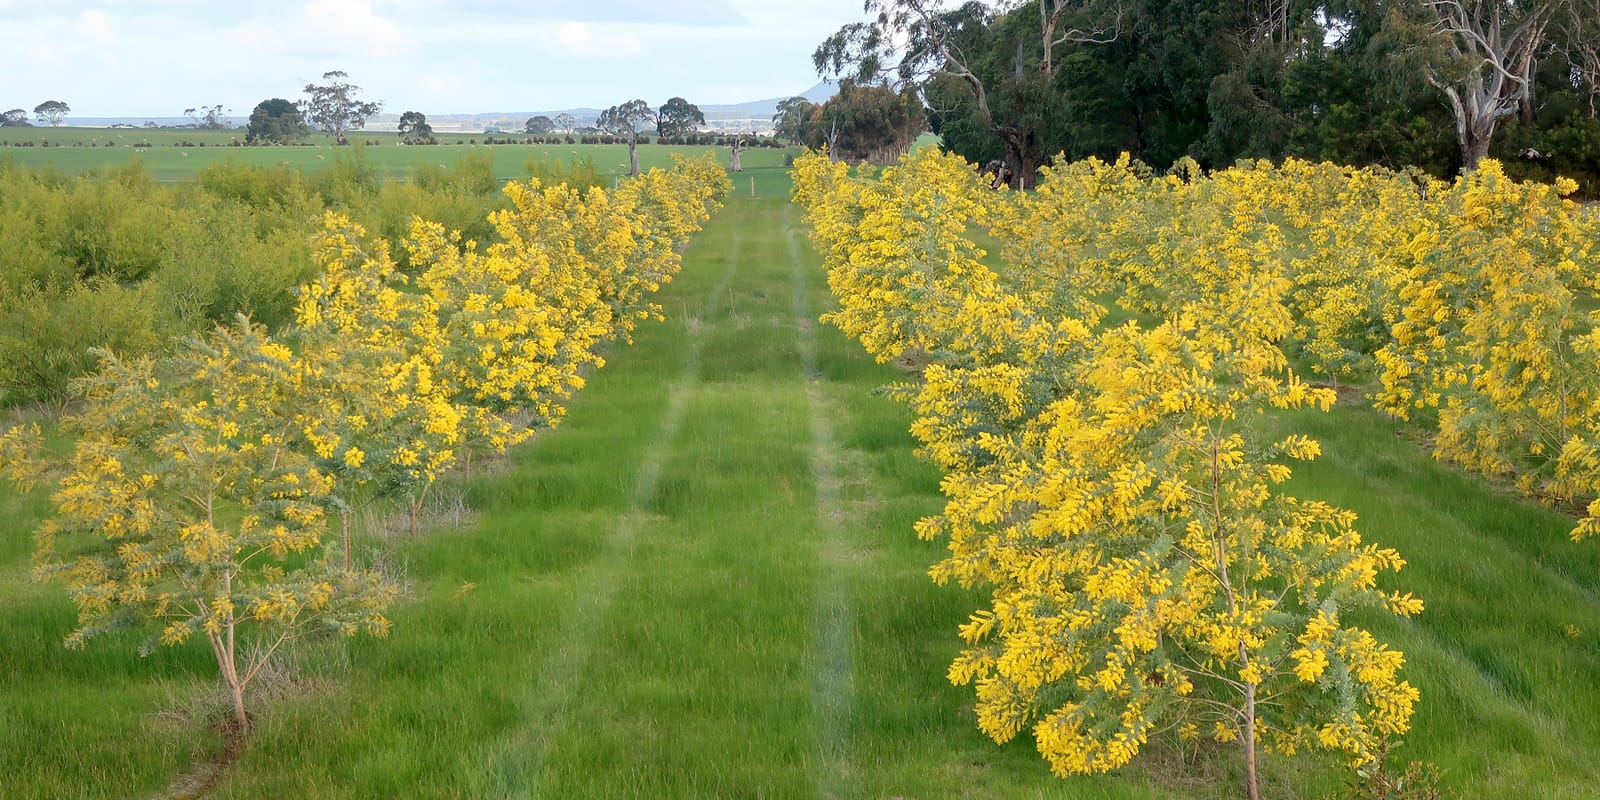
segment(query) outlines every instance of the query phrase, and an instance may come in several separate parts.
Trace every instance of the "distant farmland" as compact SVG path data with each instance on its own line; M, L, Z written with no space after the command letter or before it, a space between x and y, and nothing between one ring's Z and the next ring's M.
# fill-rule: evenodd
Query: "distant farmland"
M26 166L49 166L68 174L139 162L156 180L185 180L209 165L230 159L258 166L288 165L312 170L330 165L337 156L352 149L335 146L331 137L316 134L297 146L232 146L243 142L245 131L240 128L217 131L188 129L0 127L0 160ZM368 167L397 178L416 166L448 166L476 147L487 147L493 152L495 177L509 179L527 176L526 162L534 160L572 161L591 158L603 176L627 174L627 149L625 145L572 145L484 144L485 138L521 140L527 138L508 134L470 134L436 133L437 145L401 145L395 132L355 131L350 138L361 148ZM752 185L761 196L776 196L788 191L783 156L797 152L792 148L748 148L742 157L747 177L735 176L735 193L750 194ZM671 154L697 155L710 150L720 150L726 164L728 147L640 145L641 169L672 166Z

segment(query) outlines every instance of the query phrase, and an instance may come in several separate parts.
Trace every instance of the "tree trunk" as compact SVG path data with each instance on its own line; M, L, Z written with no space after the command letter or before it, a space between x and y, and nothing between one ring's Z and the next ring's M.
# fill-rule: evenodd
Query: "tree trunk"
M230 700L232 704L234 713L234 720L236 727L236 735L241 737L248 732L250 725L243 694L243 685L238 682L236 676L229 683Z
M1246 781L1246 795L1249 800L1260 800L1257 774L1257 754L1255 724L1256 712L1256 685L1247 683L1245 688L1244 707L1244 717L1242 743L1245 751Z
M1150 150L1146 137L1146 129L1144 117L1141 107L1135 102L1132 112L1132 129L1137 153L1146 153Z
M743 143L741 139L735 138L733 142L730 163L730 171L735 172L742 172L741 156L742 156Z
M227 688L235 726L234 735L241 737L249 730L249 720L244 697L244 684L238 672L235 654L235 640L234 636L235 620L231 611L221 631L207 633L207 638L212 648L219 667L219 672Z
M629 147L630 169L630 175L637 176L640 172L636 148L637 146L637 136L630 136L628 142Z
M1040 159L1035 147L1031 147L1032 137L1026 138L1012 134L1003 136L1006 148L1005 159L1006 168L1010 171L1009 184L1013 189L1020 190L1032 189L1036 185Z
M340 513L343 548L343 564L346 571L350 571L352 562L351 549L351 528L350 519L351 513L347 508Z
M1474 131L1469 131L1461 145L1461 150L1463 158L1463 172L1471 172L1476 170L1481 160L1487 156L1493 131L1492 127L1487 134Z

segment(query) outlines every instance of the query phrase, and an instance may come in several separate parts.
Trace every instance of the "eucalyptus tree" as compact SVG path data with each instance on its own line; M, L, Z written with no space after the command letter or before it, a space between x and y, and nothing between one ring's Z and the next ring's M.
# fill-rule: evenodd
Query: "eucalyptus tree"
M58 100L47 100L36 106L33 111L40 124L46 124L53 127L59 126L71 109L66 102Z
M636 148L640 131L644 126L656 122L656 113L648 103L640 98L611 107L602 112L598 119L597 126L606 132L625 139L629 149L630 175L636 175L640 173Z
M656 116L657 134L664 137L680 136L696 132L699 126L706 123L705 117L699 108L681 97L673 97L660 107Z
M1030 186L1047 156L1043 133L1055 93L1055 85L1067 53L1082 45L1115 41L1126 13L1118 0L1035 0L1025 3L1006 3L997 9L973 0L949 9L939 0L868 0L865 7L872 20L848 24L824 41L813 54L813 64L821 76L848 79L864 85L887 83L925 87L941 77L953 81L970 95L979 123L1003 142L1006 162L1018 186ZM1022 13L1037 8L1037 23L1022 23ZM1003 16L1010 23L1001 27L992 24Z
M380 112L382 108L381 101L365 101L357 99L362 87L349 84L347 73L338 70L325 73L322 77L323 83L311 83L306 85L303 90L307 97L297 105L307 121L333 136L338 144L347 144L346 132L363 128L366 120Z
M1487 154L1499 121L1522 112L1532 122L1534 78L1538 59L1547 43L1551 25L1566 4L1566 0L1415 0L1396 5L1394 18L1398 36L1411 44L1405 54L1413 61L1427 83L1445 96L1452 114L1464 171L1472 171Z

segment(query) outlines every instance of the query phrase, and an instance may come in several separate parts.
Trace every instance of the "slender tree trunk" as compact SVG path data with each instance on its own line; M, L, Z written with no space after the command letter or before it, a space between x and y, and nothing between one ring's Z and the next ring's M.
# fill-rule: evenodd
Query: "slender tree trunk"
M351 545L351 524L350 519L351 511L347 508L340 513L342 538L343 544L343 566L346 571L350 570L352 562Z
M1222 522L1223 518L1221 494L1220 432L1212 431L1210 441L1210 499L1213 525L1217 526L1214 534L1216 567L1216 575L1225 593L1230 616L1237 613L1237 595L1232 584L1228 563L1227 541ZM1241 743L1244 750L1246 773L1246 795L1248 800L1260 800L1257 781L1256 740L1255 730L1257 687L1253 682L1245 681L1243 697ZM1248 649L1242 641L1239 650L1241 672L1251 669L1251 661Z
M637 135L629 136L630 175L636 176L640 173L637 152Z
M1255 727L1256 711L1256 697L1257 687L1253 684L1247 684L1245 689L1243 734L1242 741L1245 752L1246 780L1246 795L1249 800L1260 800L1257 766L1257 747Z
M1137 153L1142 154L1149 152L1149 145L1146 139L1146 130L1144 118L1141 107L1135 102L1132 114L1132 129Z
M244 686L237 669L234 634L235 621L231 611L221 631L214 633L208 633L207 637L215 655L223 681L227 688L235 725L234 735L242 737L249 729L249 719L245 703Z
M242 735L247 730L249 723L244 696L244 687L239 677L231 650L224 634L207 634L218 663L220 674L227 689L231 708L238 733Z
M244 686L235 679L229 682L230 699L234 710L234 720L236 724L237 735L242 737L249 729L250 725L243 694Z
M418 538L418 522L421 502L419 498L408 500L409 534L412 539Z

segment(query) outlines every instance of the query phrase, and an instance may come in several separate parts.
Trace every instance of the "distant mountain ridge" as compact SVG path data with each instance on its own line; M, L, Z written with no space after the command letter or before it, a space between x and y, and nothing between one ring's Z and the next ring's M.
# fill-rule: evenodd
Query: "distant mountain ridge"
M603 109L581 107L557 110L467 113L435 113L424 111L435 130L442 132L499 130L509 132L520 132L528 118L541 115L553 117L564 113L573 115L578 126L593 125ZM708 130L755 132L771 130L771 120L779 103L789 97L776 97L730 104L697 104L706 118ZM194 121L184 116L155 116L151 117L68 117L67 124L74 127L144 126L147 122L168 128L190 124ZM829 81L823 81L798 94L815 103L824 103L837 92L837 85ZM394 131L399 118L399 113L385 113L370 119L365 130ZM248 115L224 118L236 128L246 127Z

